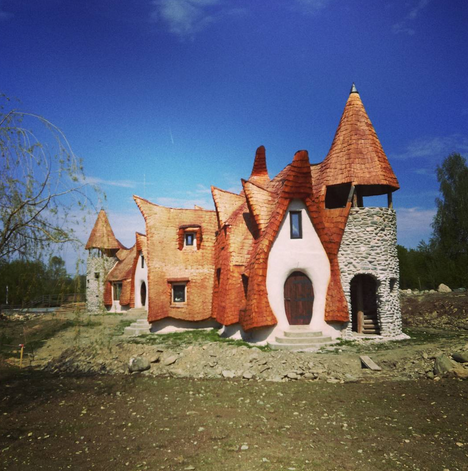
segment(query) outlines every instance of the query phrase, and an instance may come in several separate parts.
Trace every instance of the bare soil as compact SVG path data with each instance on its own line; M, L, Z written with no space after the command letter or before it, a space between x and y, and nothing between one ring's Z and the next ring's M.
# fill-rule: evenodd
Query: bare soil
M76 310L26 319L1 319L0 412L0 470L50 470L157 470L311 470L466 470L468 459L468 382L452 377L434 377L433 366L436 355L468 350L468 299L466 295L450 294L403 297L403 318L412 339L399 342L375 343L345 343L321 353L291 353L262 350L228 342L214 342L210 336L151 336L132 341L118 335L132 319L116 315L91 316ZM152 362L150 371L128 374L128 359L133 356L143 356ZM362 354L370 355L382 368L381 373L364 369L359 359ZM26 344L24 368L18 369L20 343ZM226 371L232 373L233 379L224 378Z

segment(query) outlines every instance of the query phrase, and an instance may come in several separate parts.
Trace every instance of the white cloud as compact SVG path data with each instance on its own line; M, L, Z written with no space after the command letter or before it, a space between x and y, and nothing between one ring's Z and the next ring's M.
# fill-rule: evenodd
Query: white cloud
M411 8L409 12L404 18L403 20L393 25L392 29L394 34L398 34L401 33L410 35L414 35L415 31L412 27L408 26L408 23L416 19L419 15L422 10L428 5L431 0L419 0L416 5Z
M153 21L166 24L170 32L178 36L182 39L193 39L195 35L206 28L211 24L227 16L239 15L245 13L245 9L239 8L230 8L225 0L152 0L152 4L154 8L151 17Z
M98 185L113 186L127 188L133 188L137 187L140 183L135 181L127 180L107 180L97 177L86 177L86 183L94 185Z
M414 207L410 208L396 208L397 217L398 243L407 247L416 247L420 240L428 240L432 232L431 224L436 213L436 208L426 209L418 207Z
M468 138L459 134L454 134L449 136L441 137L420 138L410 142L405 151L399 154L392 154L390 158L404 160L414 158L431 158L442 159L454 152L458 152L462 154L468 154Z

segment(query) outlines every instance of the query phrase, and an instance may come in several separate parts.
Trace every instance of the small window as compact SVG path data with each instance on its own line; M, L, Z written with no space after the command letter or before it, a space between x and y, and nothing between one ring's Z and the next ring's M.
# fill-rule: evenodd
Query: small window
M144 257L145 256L141 255L141 268L143 269L145 266L145 262Z
M221 268L217 268L216 273L217 283L219 287L221 275Z
M291 239L302 239L302 222L301 211L290 211L290 233Z
M193 246L194 244L195 234L193 233L185 233L185 245L188 246Z
M172 302L175 303L185 303L186 301L186 285L184 284L173 284L172 287Z
M116 301L120 300L121 293L122 289L122 283L113 283L113 300Z
M94 274L94 278L97 279L101 278L100 277L100 276L99 272L95 272Z

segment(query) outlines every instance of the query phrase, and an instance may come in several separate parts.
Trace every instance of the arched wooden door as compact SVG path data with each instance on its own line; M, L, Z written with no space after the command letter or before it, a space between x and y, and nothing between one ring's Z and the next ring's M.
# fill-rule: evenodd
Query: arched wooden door
M312 312L314 297L312 282L304 273L296 271L291 274L287 279L284 285L284 299L286 315L290 325L309 325L312 317Z
M146 283L144 282L141 283L140 292L141 305L143 308L146 304L146 294L147 296Z

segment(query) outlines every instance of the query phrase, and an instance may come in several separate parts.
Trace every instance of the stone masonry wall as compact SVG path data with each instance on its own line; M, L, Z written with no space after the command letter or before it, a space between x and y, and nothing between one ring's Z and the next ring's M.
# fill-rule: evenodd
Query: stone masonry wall
M103 303L104 283L109 272L117 261L117 258L104 256L102 257L92 256L88 253L87 264L86 298L87 304L87 311L91 313L97 313L102 312L106 309Z
M382 337L396 337L402 333L401 313L399 295L399 268L396 245L396 212L391 208L367 208L352 208L347 223L341 244L338 256L341 274L341 280L351 316L351 302L350 283L354 276L361 274L373 275L377 282L377 299L378 321ZM343 332L344 337L352 336L352 322L349 322Z

